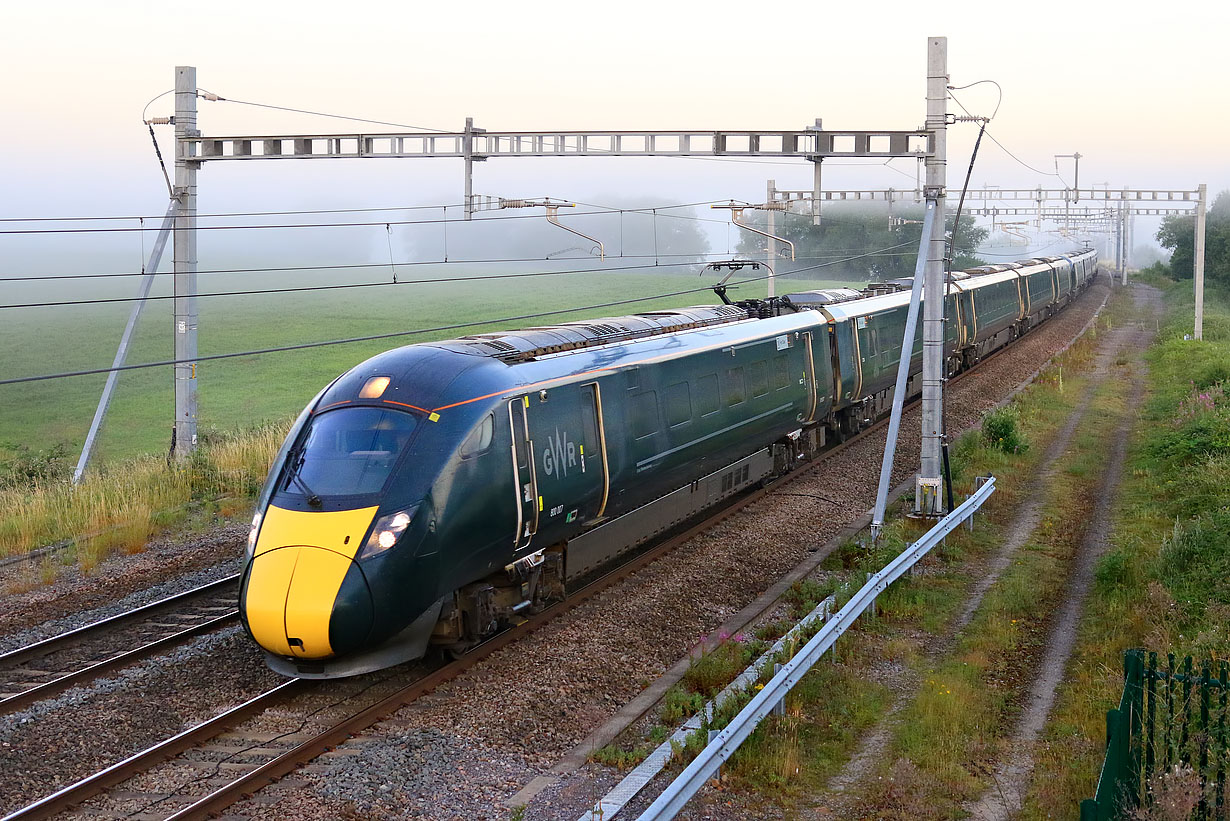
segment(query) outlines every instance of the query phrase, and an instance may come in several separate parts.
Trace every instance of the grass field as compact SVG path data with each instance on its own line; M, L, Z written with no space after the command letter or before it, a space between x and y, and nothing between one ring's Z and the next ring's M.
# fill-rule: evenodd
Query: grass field
M303 343L489 321L704 288L718 278L711 270L698 278L695 265L684 270L667 266L647 272L598 271L512 279L427 283L402 278L392 286L388 267L332 272L201 276L200 291L228 291L353 282L391 284L341 290L199 299L199 351L201 356ZM198 367L199 425L202 431L246 428L292 416L329 380L365 358L399 345L490 330L717 302L712 292L698 291L628 304L396 338L205 362ZM128 302L87 306L9 309L0 314L0 378L109 367L131 306ZM20 445L38 453L63 443L75 462L106 378L104 374L0 386L0 461L12 456ZM173 406L170 366L122 373L95 458L110 463L142 454L167 451ZM132 364L173 358L171 300L156 300L147 305L127 360ZM5 288L3 303L131 295L136 281L123 279L48 292L20 283ZM411 270L414 279L471 276L492 271L446 266ZM788 280L780 281L778 292L852 284L845 281ZM734 299L764 295L766 283L760 280L730 291ZM594 262L579 260L561 270L593 268ZM545 265L528 263L519 270L541 270ZM168 276L158 282L165 294Z

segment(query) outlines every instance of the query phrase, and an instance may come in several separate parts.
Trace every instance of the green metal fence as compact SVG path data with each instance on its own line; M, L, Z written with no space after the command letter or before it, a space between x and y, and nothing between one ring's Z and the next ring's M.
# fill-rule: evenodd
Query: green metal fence
M1124 687L1119 706L1107 712L1107 750L1095 797L1081 802L1081 821L1104 821L1128 818L1135 810L1163 802L1172 814L1176 808L1189 808L1184 817L1202 819L1227 817L1226 799L1228 662L1203 660L1197 673L1191 656L1177 664L1173 653L1160 666L1157 653L1130 649L1124 656Z

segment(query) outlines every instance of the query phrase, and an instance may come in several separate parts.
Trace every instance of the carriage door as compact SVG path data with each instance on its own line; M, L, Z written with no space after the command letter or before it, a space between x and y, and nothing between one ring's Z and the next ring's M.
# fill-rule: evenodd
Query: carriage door
M804 382L809 398L808 410L805 417L802 421L809 424L815 420L819 404L819 386L816 379L812 332L807 331L802 333L804 352Z
M587 516L595 520L603 519L609 496L610 480L600 386L595 382L581 386L582 399L583 441L581 445L581 462L583 473L588 474L590 486L597 487L600 478L601 494L595 509L586 511Z
M538 521L536 529L554 541L561 532L558 527L592 522L603 514L608 488L604 443L601 435L602 427L599 388L595 382L581 385L565 385L530 395L529 434L533 444L535 486Z
M512 436L511 455L517 499L517 526L515 534L514 547L519 550L528 546L533 536L537 532L539 514L537 485L534 460L534 445L528 434L528 415L529 397L523 395L510 400L508 406L509 418Z

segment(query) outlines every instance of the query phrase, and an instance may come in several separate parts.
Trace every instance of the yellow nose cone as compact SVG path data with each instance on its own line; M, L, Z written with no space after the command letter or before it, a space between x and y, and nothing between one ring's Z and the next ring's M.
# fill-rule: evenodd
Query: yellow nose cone
M248 626L258 643L273 654L305 658L321 658L334 655L329 638L330 621L339 590L377 508L322 513L284 510L270 505L263 520L243 603Z

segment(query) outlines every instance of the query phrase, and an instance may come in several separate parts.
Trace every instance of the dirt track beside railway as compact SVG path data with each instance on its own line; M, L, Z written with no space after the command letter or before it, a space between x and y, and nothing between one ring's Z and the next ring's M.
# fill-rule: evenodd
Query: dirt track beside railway
M1119 328L1115 339L1109 341L1099 359L1098 369L1106 368L1123 351L1131 352L1130 380L1124 386L1127 403L1116 424L1111 449L1096 494L1095 503L1061 598L1062 604L1053 621L1038 669L1039 675L1029 690L1022 713L1017 721L1010 746L1016 755L999 763L993 777L995 786L970 807L970 817L978 821L998 821L1012 817L1021 807L1033 769L1035 744L1046 723L1075 646L1079 624L1093 579L1096 562L1108 546L1113 503L1122 475L1128 442L1144 391L1145 367L1141 355L1154 338L1154 330L1145 323ZM1135 286L1134 294L1138 316L1157 316L1162 310L1161 293L1147 286ZM1011 537L1028 538L1029 533L1012 532Z

